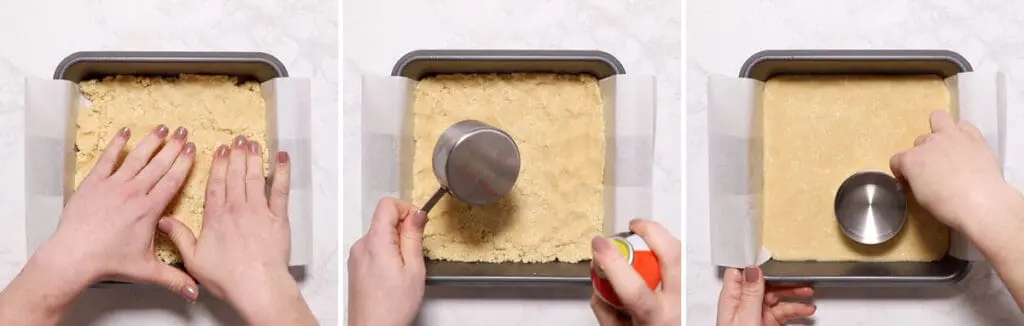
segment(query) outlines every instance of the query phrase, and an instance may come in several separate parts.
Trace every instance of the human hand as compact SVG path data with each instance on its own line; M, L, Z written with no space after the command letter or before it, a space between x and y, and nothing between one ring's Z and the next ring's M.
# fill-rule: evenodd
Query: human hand
M187 141L187 130L179 127L168 142L163 145L170 130L165 126L160 124L132 149L122 163L117 164L130 136L130 130L124 127L112 139L90 172L67 202L56 233L39 249L35 256L59 256L66 266L74 266L89 284L103 280L113 280L160 285L193 301L198 297L197 287L192 278L177 268L161 263L155 255L153 243L157 222L168 204L177 193L187 176L194 160L195 145Z
M375 210L369 231L351 247L348 261L349 305L348 313L349 325L356 326L372 326L411 325L422 303L425 287L425 269L422 248L423 229L427 220L426 214L410 204L393 198L385 197L380 200Z
M630 230L639 235L649 245L659 260L662 283L661 289L652 291L642 278L624 258L607 238L599 236L592 239L592 248L594 252L594 260L606 275L614 290L626 309L625 313L616 310L594 294L591 299L591 306L601 326L616 325L634 325L657 326L681 324L681 242L657 222L636 219L630 222Z
M748 267L741 272L739 269L731 268L726 269L718 304L717 326L749 326L753 325L776 326L794 319L810 317L815 313L816 307L810 304L793 302L781 302L785 298L793 297L810 298L814 292L812 287L771 288L765 291L765 281L760 267Z
M232 141L232 148L222 144L215 154L211 165L205 200L202 234L197 239L187 226L174 219L164 219L159 222L158 228L167 234L179 250L189 273L218 297L229 301L250 323L282 321L289 325L309 324L312 317L298 290L298 286L288 270L290 250L290 232L287 206L290 187L290 167L288 154L284 152L277 153L277 165L272 176L268 199L261 149L258 143L239 136Z
M984 218L990 215L986 208L999 205L988 205L992 201L1006 197L1007 193L1016 193L1004 179L997 157L988 147L980 131L968 121L954 122L949 113L941 111L931 113L930 120L932 133L919 136L914 143L914 147L893 156L890 162L891 169L896 176L906 179L917 202L934 215L938 219L955 229L961 230L967 218Z

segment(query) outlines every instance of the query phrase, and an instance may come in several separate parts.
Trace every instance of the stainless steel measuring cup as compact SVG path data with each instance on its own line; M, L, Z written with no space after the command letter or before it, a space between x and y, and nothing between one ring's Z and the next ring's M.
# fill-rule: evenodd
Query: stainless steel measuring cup
M449 193L457 199L472 205L487 205L497 201L511 190L519 175L521 163L520 152L514 140L505 132L487 124L476 120L464 120L453 125L443 132L435 146L433 154L433 171L441 186L422 208L423 212L429 212L445 194Z
M842 183L837 192L834 204L835 215L842 231L847 237L856 242L871 245L883 243L895 237L903 227L907 218L907 204L906 199L899 187L898 181L893 177L883 172L873 171L866 171L853 174Z

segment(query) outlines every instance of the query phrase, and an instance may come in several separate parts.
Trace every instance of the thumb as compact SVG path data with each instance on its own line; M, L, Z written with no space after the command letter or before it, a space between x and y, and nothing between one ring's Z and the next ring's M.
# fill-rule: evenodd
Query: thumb
M756 266L751 266L743 269L743 281L738 312L736 319L738 325L756 325L762 322L764 297L765 291L765 281L762 274L762 270Z
M154 272L150 274L153 279L149 280L152 283L167 288L167 289L184 297L190 301L196 301L198 298L198 288L193 278L183 271L170 265L154 262Z
M423 232L424 227L427 220L426 213L417 209L410 209L401 222L400 227L400 249L402 257L406 267L416 270L422 270L425 268L422 248Z
M170 218L162 218L157 225L158 230L166 234L177 248L183 259L187 263L191 261L196 247L196 237L189 228L176 219Z

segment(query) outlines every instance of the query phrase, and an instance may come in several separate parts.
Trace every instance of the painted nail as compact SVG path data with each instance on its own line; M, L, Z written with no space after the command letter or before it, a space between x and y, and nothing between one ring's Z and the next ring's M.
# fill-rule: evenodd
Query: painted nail
M760 276L760 269L755 266L749 266L751 267L744 268L743 272L746 283L756 283Z
M249 143L248 141L248 149L250 153L259 153L259 145L258 143L254 141L250 141Z
M223 144L219 146L217 150L216 155L220 157L225 157L228 155L229 151L228 146Z
M156 136L160 138L164 138L168 135L169 131L169 130L165 125L161 124L156 127L153 132L154 132Z
M178 127L175 131L174 134L174 138L179 139L185 139L187 136L188 132L186 128L182 127Z
M125 139L130 138L131 132L129 128L128 127L124 127L120 129L119 134L122 137L127 138Z
M196 289L195 288L191 286L187 286L184 290L182 294L184 297L190 301L196 301L198 297L198 293Z
M186 144L184 148L184 153L187 155L193 155L195 152L195 148L196 150L195 144L191 142L190 142Z
M290 159L289 154L286 152L278 152L277 155L277 160L279 165L283 165L289 163Z
M411 218L413 219L412 223L419 229L423 229L427 221L427 216L422 210L416 209L411 212Z
M592 240L591 242L592 250L596 253L604 251L606 244L602 236L595 236Z
M241 135L239 135L234 139L233 143L235 147L241 148L246 144L246 140L245 136Z

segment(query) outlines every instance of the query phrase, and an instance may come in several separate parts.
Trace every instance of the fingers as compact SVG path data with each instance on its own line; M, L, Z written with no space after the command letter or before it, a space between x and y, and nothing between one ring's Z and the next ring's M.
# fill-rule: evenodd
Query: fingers
M191 301L196 301L198 298L198 288L193 279L183 271L175 267L157 262L153 262L152 265L151 283L164 287L171 291L180 295Z
M227 175L226 180L226 191L227 189L226 199L228 203L244 203L246 200L245 179L246 169L246 148L247 140L243 135L238 135L232 142L231 148L228 159Z
M674 293L681 293L681 242L667 230L662 226L656 222L647 220L635 219L630 222L630 230L640 235L651 248L657 257L661 268L663 291L668 291Z
M765 288L764 280L761 269L756 266L752 266L743 269L742 274L743 278L742 287L738 309L741 312L750 312L748 311L760 312L763 307ZM750 313L737 316L736 325L757 325L761 320L762 315Z
M153 154L161 145L169 132L167 126L160 124L142 140L129 154L121 166L111 177L124 181L130 180L136 176L148 163L153 156Z
M408 212L413 209L412 205L390 197L385 197L380 199L374 213L368 233L386 240L391 241L397 234L397 227L400 220L399 217L404 215Z
M770 313L774 316L776 321L780 323L785 323L788 321L799 318L804 318L812 316L816 311L816 307L812 305L803 303L796 303L788 302L786 303L782 303L770 308Z
M178 249L182 257L186 264L192 261L197 241L196 237L189 228L179 221L172 218L162 218L157 225L158 230L166 234Z
M145 166L133 180L133 182L138 182L144 189L149 190L159 181L160 181L173 165L185 146L188 132L186 128L180 127L173 134L171 139ZM194 154L194 144L192 151Z
M148 194L159 203L158 208L163 210L179 190L186 180L194 161L196 146L190 142L186 144L176 157L171 167L161 176Z
M651 318L656 308L654 292L649 288L641 277L627 262L608 239L598 236L592 239L592 247L594 251L594 261L604 272L611 284L616 294L632 317L640 321L645 321Z
M290 178L291 174L290 167L290 159L287 152L279 152L277 155L277 165L271 178L271 182L269 203L269 207L274 215L283 218L288 218L288 204L290 189Z
M891 157L890 162L890 169L896 178L905 178L903 164L903 158L906 152L900 152Z
M410 209L405 216L401 223L400 240L399 244L401 253L405 266L415 271L425 271L422 245L423 237L423 229L427 219L425 213L417 209Z
M957 125L959 129L963 131L975 139L984 140L984 137L980 130L974 125L966 120L961 120Z
M745 321L760 317L760 311L755 312L737 311L738 306L743 284L743 278L742 273L739 269L733 268L726 268L724 272L722 289L719 296L718 302L717 319L721 321L732 320L738 317L737 314L753 314L753 317L742 317Z
M768 306L773 306L779 303L782 299L794 297L806 298L813 296L814 292L813 288L806 286L801 287L781 288L770 289L766 292L764 301Z
M87 177L87 180L92 179L101 179L109 177L113 172L118 162L121 153L130 137L130 129L126 127L122 127L109 142L106 148L97 161L92 170Z
M948 112L944 111L933 111L930 116L930 125L932 132L941 132L946 130L950 130L955 128L956 124L951 116Z
M599 298L596 294L592 294L590 302L590 305L598 321L598 325L624 325L627 320L623 320L620 313Z
M245 196L247 201L257 205L267 205L266 190L266 181L264 174L262 153L258 143L254 141L248 141L246 145L245 156Z
M205 199L205 210L210 211L220 207L226 202L226 198L227 186L226 182L230 149L225 145L221 145L214 154L210 169Z
M916 138L914 142L914 146L919 146L925 143L933 137L933 134L930 133L928 134L921 135Z

